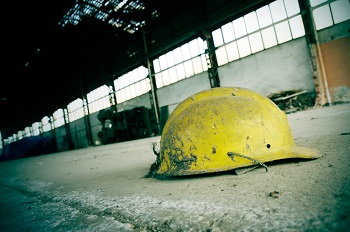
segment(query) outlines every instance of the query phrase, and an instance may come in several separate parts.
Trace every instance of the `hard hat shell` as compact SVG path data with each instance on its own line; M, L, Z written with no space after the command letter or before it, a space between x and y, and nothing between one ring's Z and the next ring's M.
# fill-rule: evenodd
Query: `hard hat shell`
M217 87L194 94L179 104L171 114L165 125L161 136L159 157L160 165L156 173L157 175L176 176L225 171L255 165L253 161L266 162L289 158L299 158L314 159L320 157L319 151L297 146L294 141L286 114L274 103L267 97L248 89L235 87ZM229 153L243 155L234 158ZM250 157L250 160L241 156Z

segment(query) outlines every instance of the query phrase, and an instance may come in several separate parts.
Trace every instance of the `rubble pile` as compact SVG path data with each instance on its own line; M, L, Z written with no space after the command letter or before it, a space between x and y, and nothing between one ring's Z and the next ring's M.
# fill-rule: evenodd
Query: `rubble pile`
M287 113L293 113L291 112L301 111L314 106L315 104L315 100L316 96L315 93L309 92L306 90L290 90L288 91L283 91L278 93L272 94L268 96L279 108Z

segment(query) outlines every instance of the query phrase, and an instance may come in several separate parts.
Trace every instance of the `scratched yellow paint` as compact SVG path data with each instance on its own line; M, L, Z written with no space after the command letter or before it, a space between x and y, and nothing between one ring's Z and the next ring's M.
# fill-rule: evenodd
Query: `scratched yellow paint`
M232 87L219 87L197 93L184 100L171 114L163 130L160 147L160 166L156 174L172 176L188 175L229 170L257 164L251 160L237 156L233 158L228 156L228 152L233 152L261 162L290 158L301 158L312 159L320 157L319 151L301 147L295 145L288 120L284 112L279 109L271 100L264 96L248 89Z

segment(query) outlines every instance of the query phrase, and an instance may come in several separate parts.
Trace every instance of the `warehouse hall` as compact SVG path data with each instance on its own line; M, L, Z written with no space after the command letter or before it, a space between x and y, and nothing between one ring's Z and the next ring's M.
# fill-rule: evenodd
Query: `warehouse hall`
M349 145L350 140L350 4L348 0L200 1L98 0L58 2L6 2L6 9L15 12L5 22L3 77L0 86L0 154L1 228L7 231L302 231L345 231L350 225Z

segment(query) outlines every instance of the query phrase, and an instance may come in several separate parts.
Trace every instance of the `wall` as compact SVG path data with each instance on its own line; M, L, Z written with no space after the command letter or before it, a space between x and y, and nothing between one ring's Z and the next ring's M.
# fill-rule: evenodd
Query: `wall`
M350 36L343 38L339 39L329 42L322 44L321 47L325 68L326 76L331 97L333 103L336 102L350 102L350 54Z
M227 64L219 68L219 75L221 83L221 86L227 86L244 87L258 92L266 96L282 91L293 90L306 90L310 92L313 92L315 88L307 45L305 38L302 37L257 53Z
M56 140L57 148L58 151L64 151L69 150L68 144L68 140L67 138L65 126L60 126L62 127L55 128L54 131Z
M206 71L197 75L187 78L175 83L161 88L157 90L159 106L160 107L168 106L169 115L180 102L184 100L188 97L200 91L210 89L210 84L208 74Z
M81 118L68 124L71 132L71 138L74 145L74 149L84 148L88 147L87 132L86 133L84 118Z
M327 82L332 103L345 102L350 102L350 34L350 20L344 22L329 28L324 29L318 33L319 40L321 53Z

